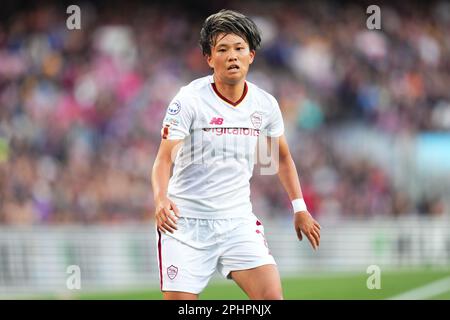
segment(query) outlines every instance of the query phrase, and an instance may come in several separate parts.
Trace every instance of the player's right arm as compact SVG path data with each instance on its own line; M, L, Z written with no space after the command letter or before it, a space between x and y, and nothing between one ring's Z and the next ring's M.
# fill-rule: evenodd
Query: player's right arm
M172 165L178 150L183 143L185 137L189 135L194 118L194 112L192 109L191 97L188 90L182 88L172 100L167 109L161 132L162 140L152 170L152 184L154 196L155 216L157 226L159 231L172 233L177 229L176 224L177 217L180 216L178 208L173 201L168 198L167 194Z
M176 154L177 148L181 147L182 140L177 139L173 140L162 139L152 170L152 177L151 179L154 196L155 212L155 218L158 230L172 233L177 229L176 225L176 221L180 215L179 216L179 211L174 202L167 197L167 193L173 159L172 155ZM172 215L170 211L172 209L176 216Z

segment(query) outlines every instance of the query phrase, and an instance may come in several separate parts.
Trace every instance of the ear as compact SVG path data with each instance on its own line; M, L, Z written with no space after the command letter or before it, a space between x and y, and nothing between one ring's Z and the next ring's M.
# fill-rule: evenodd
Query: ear
M213 69L214 67L213 60L212 62L213 58L212 60L212 55L210 55L206 54L206 59L209 66L209 67Z
M250 58L250 62L249 62L251 65L254 60L256 53L256 51L254 50L250 50L250 54L249 52Z

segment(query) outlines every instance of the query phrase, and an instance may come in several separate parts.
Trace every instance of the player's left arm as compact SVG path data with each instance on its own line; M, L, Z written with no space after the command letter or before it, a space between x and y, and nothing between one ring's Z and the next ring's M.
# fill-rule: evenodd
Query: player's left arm
M278 172L278 176L291 201L295 199L303 198L301 187L296 167L291 155L285 136L281 135L280 137L268 137L269 148L276 147L278 144L278 159L272 159L278 162L279 167ZM308 238L314 250L318 248L320 241L320 230L321 228L319 224L311 215L308 211L300 211L295 213L294 214L294 225L299 241L303 238L302 233ZM271 154L276 156L276 152Z

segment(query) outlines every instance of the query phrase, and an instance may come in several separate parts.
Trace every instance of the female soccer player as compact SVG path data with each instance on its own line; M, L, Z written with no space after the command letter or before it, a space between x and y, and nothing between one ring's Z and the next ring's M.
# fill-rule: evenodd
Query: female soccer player
M320 241L320 226L309 213L304 201L295 165L290 154L284 133L283 119L277 102L273 96L246 80L247 73L262 39L254 22L242 14L228 10L223 10L205 19L200 35L200 43L208 64L213 71L212 75L195 80L181 89L169 104L162 128L162 139L152 172L152 184L154 194L160 283L164 299L197 299L216 270L226 277L234 280L251 299L283 299L279 273L264 237L264 228L252 211L249 181L252 175L258 136L266 137L278 169L278 176L292 203L294 214L294 227L300 240L305 234L315 251Z

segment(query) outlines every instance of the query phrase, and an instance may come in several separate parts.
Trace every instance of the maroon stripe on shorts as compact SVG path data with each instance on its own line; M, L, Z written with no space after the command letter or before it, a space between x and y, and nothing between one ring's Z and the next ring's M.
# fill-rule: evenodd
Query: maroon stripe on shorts
M158 229L158 251L159 263L160 281L160 286L161 292L163 287L163 282L162 265L162 257L161 240L161 233Z

